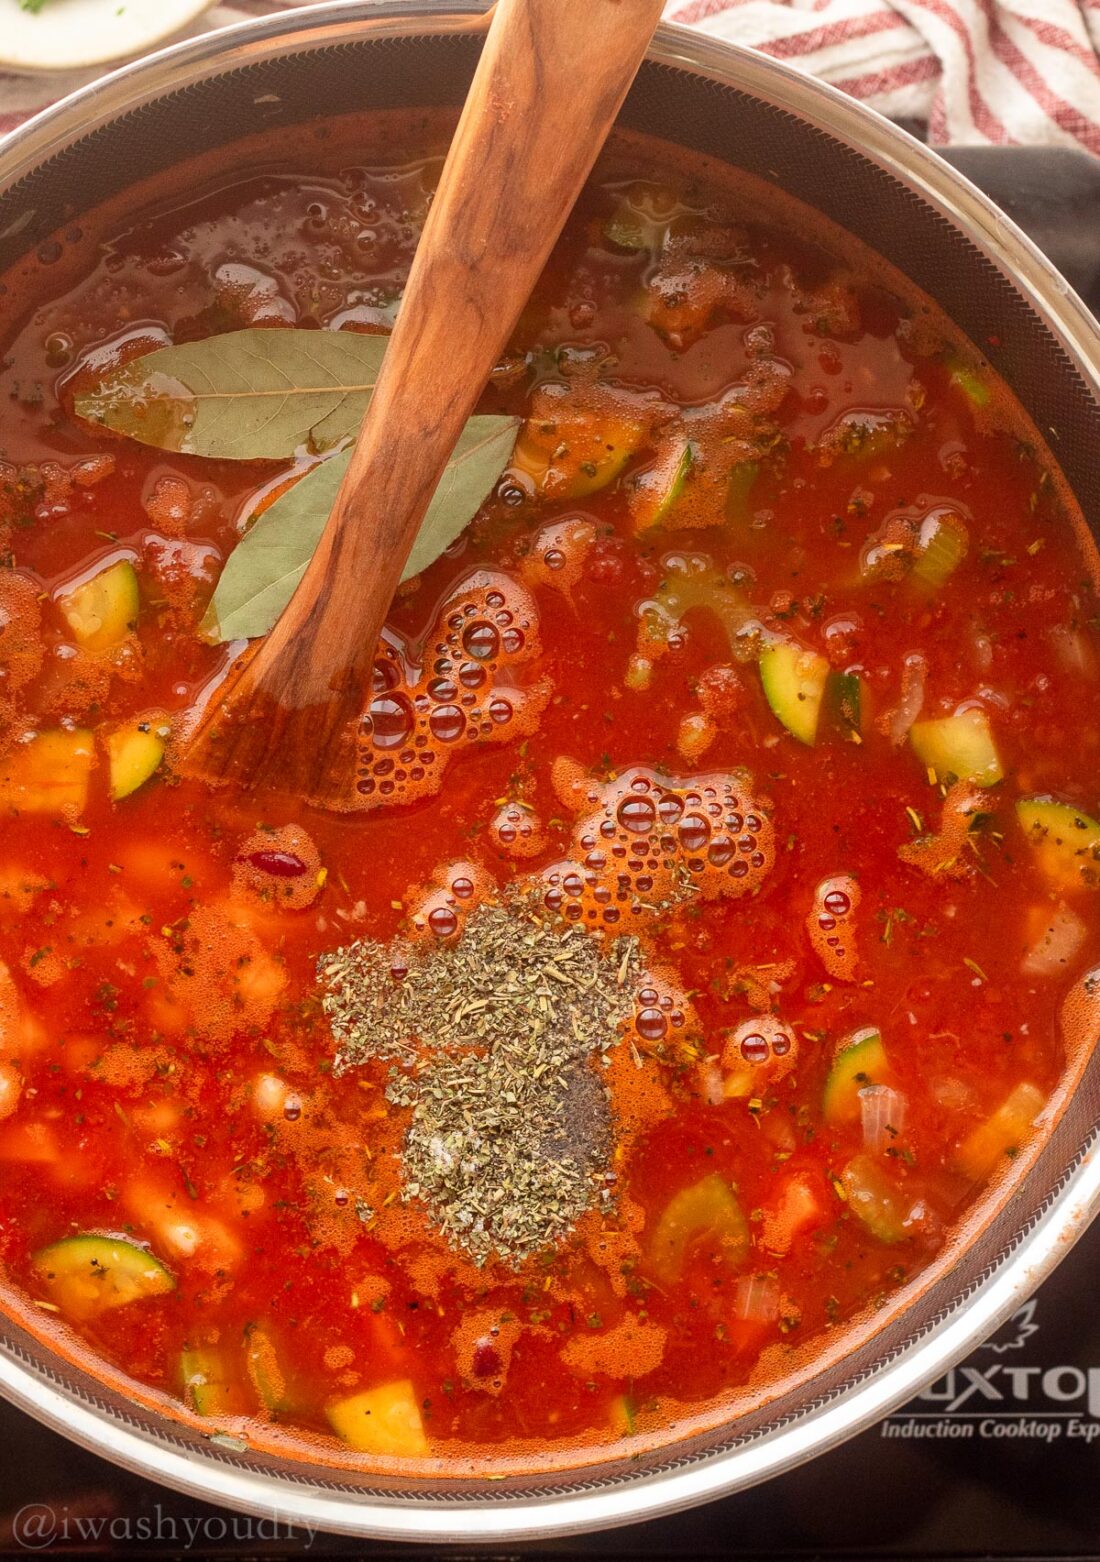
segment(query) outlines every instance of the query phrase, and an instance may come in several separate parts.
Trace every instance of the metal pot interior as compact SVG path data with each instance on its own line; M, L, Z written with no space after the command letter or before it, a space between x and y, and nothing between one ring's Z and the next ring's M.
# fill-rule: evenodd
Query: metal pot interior
M761 1408L628 1461L487 1480L474 1475L417 1487L397 1477L362 1477L218 1444L139 1407L48 1351L12 1320L0 1320L0 1391L53 1425L126 1465L215 1500L331 1529L434 1540L545 1534L641 1518L749 1484L818 1452L890 1409L963 1353L1031 1290L1091 1214L1098 1174L1089 1156L1100 1117L1100 1061L1088 1066L1039 1154L995 1215L910 1305L890 1315L839 1361L813 1369ZM1083 307L1020 235L944 165L876 117L776 63L666 27L628 98L624 124L739 167L814 208L878 252L942 307L999 370L1046 438L1084 515L1100 525L1099 338ZM479 50L481 5L453 6L443 13L415 0L372 5L366 0L268 19L178 48L124 71L32 124L0 153L0 271L104 199L185 159L263 130L355 110L461 104Z

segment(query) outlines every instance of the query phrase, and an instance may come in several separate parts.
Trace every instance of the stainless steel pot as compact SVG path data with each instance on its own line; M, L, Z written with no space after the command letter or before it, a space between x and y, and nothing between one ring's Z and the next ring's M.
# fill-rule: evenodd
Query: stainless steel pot
M427 1483L294 1462L210 1439L109 1389L50 1350L14 1318L0 1322L0 1392L39 1420L117 1463L188 1493L253 1513L333 1531L398 1539L465 1541L559 1535L651 1517L748 1487L835 1445L902 1403L975 1346L1040 1283L1088 1223L1100 1197L1097 1144L1100 1065L1082 1054L1075 1087L1058 1102L1043 1144L931 1275L876 1326L844 1338L847 1346L749 1412L624 1462ZM1100 331L1078 298L1014 225L936 156L869 110L780 63L673 27L663 27L624 110L623 122L750 170L824 213L876 249L942 306L1002 372L1049 442L1087 518L1100 522ZM347 0L245 24L154 55L67 99L26 125L0 147L0 270L89 208L150 174L259 130L359 108L460 103L476 57L483 23L481 0Z

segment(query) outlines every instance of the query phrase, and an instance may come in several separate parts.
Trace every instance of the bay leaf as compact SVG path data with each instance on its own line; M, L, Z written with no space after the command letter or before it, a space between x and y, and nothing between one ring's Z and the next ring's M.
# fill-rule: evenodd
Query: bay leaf
M349 447L318 463L260 515L227 560L201 628L209 639L226 641L266 634L285 608L318 543L352 454ZM421 572L456 540L477 511L504 468L512 450L519 418L489 414L468 420L429 505L403 573L403 581Z
M159 348L110 373L93 389L74 398L77 416L152 446L188 454L232 460L279 459L331 449L356 433L370 399L389 337L361 332L272 328L239 330L188 343Z

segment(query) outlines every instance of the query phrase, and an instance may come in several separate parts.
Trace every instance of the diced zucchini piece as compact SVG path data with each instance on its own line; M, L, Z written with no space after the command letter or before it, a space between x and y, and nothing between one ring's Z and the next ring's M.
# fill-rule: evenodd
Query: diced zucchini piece
M1015 811L1040 869L1051 882L1065 890L1097 887L1100 883L1100 823L1072 806L1049 797L1035 797L1018 800Z
M788 730L803 743L812 746L816 741L820 712L830 668L826 658L791 642L775 642L766 646L760 656L760 675L765 695L773 712Z
M910 740L917 757L926 768L934 771L938 782L942 783L957 779L988 787L1000 781L1004 774L986 713L973 707L947 717L917 722L910 729Z
M674 195L663 187L635 184L625 193L612 214L604 223L603 233L606 240L620 249L656 252L661 248L672 218L681 209Z
M288 1408L288 1402L285 1378L279 1362L277 1351L269 1333L260 1325L252 1324L246 1330L245 1360L249 1376L261 1405L269 1412L278 1412Z
M842 469L849 469L855 472L892 453L911 431L912 426L905 414L899 411L879 411L860 410L844 413L822 433L815 446L823 465L840 464Z
M921 524L917 545L918 550L911 571L911 579L934 590L939 589L965 558L968 548L968 531L962 519L953 510L940 508L927 515Z
M869 1155L859 1154L850 1161L842 1173L841 1179L849 1207L870 1234L878 1241L890 1244L905 1240L905 1220L909 1207L904 1196L879 1165Z
M158 713L140 717L112 731L106 738L109 764L110 792L112 800L118 801L130 795L154 774L164 758L168 725L166 718Z
M566 395L543 396L519 432L512 457L512 467L533 480L548 498L581 499L609 485L618 477L643 440L645 430L643 421L615 411L598 412L572 403Z
M759 474L760 466L757 461L746 461L738 464L731 471L727 485L726 510L727 519L732 522L742 521L747 517L749 497Z
M39 814L80 814L86 803L90 771L94 760L94 741L91 733L84 729L67 730L58 728L37 733L30 741L17 743L0 760L0 799L16 812Z
M184 1349L180 1357L180 1371L185 1399L196 1412L203 1416L225 1416L247 1414L248 1408L242 1386L234 1381L230 1367L221 1351L207 1347Z
M826 1080L823 1095L823 1112L826 1122L837 1124L859 1121L861 1114L859 1090L867 1085L883 1083L889 1074L889 1067L880 1033L875 1028L865 1028L854 1033L843 1041L838 1049Z
M106 652L121 643L136 625L140 604L138 581L132 562L119 560L72 590L59 596L58 606L78 645L92 653Z
M167 1268L149 1251L126 1239L96 1234L85 1234L62 1239L41 1250L34 1255L33 1266L52 1300L66 1317L79 1321L91 1319L106 1311L144 1298L169 1294L177 1283Z
M325 1411L336 1434L351 1448L366 1453L410 1457L424 1457L429 1451L416 1394L410 1380L400 1380L352 1396L329 1405Z
M661 237L660 233L653 234L648 223L624 201L605 222L603 228L604 239L618 248L638 251L658 247Z
M962 1171L973 1180L978 1181L988 1177L1003 1159L1014 1157L1030 1134L1045 1103L1043 1093L1027 1081L1014 1087L1006 1099L986 1121L978 1126L962 1143L956 1155L956 1161Z
M961 390L969 402L976 408L985 408L991 400L991 390L984 377L978 372L957 359L951 368L950 381Z
M641 530L663 524L684 494L694 463L693 446L686 440L669 446L653 465L638 473L631 481L628 504L635 527Z
M859 741L862 732L864 715L864 700L863 681L858 674L830 671L827 677L819 721L820 730L831 732L847 741Z
M721 1175L714 1173L675 1194L660 1214L649 1250L652 1267L661 1278L673 1282L680 1277L689 1251L697 1242L704 1241L717 1247L727 1264L735 1266L744 1260L750 1248L750 1234L748 1224L731 1186Z
M634 1435L636 1428L636 1419L634 1403L629 1394L618 1395L612 1402L609 1411L609 1420L612 1431L621 1437Z

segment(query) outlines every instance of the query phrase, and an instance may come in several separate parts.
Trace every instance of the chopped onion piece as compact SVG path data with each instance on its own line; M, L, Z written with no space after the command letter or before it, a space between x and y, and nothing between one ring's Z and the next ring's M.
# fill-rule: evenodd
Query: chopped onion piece
M1021 967L1023 974L1030 976L1046 976L1061 973L1074 958L1084 942L1087 930L1084 922L1065 903L1060 903L1044 917L1042 930L1025 955Z
M1097 672L1096 657L1091 643L1080 630L1061 623L1051 627L1048 633L1062 667L1069 672L1086 678L1095 678Z
M953 1076L946 1076L932 1082L931 1092L938 1105L949 1111L957 1112L973 1107L975 1100L974 1090L963 1081Z
M734 1315L740 1320L750 1322L771 1323L777 1318L779 1310L779 1283L773 1275L756 1273L742 1276L737 1283L734 1296Z
M717 1059L711 1058L701 1063L698 1071L701 1092L705 1101L712 1106L721 1105L726 1099L723 1074Z
M887 1085L873 1084L860 1088L859 1093L864 1145L871 1150L880 1150L892 1142L904 1127L908 1100L902 1093Z
M254 1109L263 1121L269 1121L279 1118L283 1113L291 1089L285 1081L274 1074L265 1072L257 1077L253 1085L252 1096Z
M906 739L912 726L920 715L924 702L927 664L922 654L914 652L907 655L903 660L901 697L898 704L889 715L887 725L888 736L895 746L900 746Z
M990 636L975 626L971 639L975 664L980 672L988 673L993 665L993 645Z

